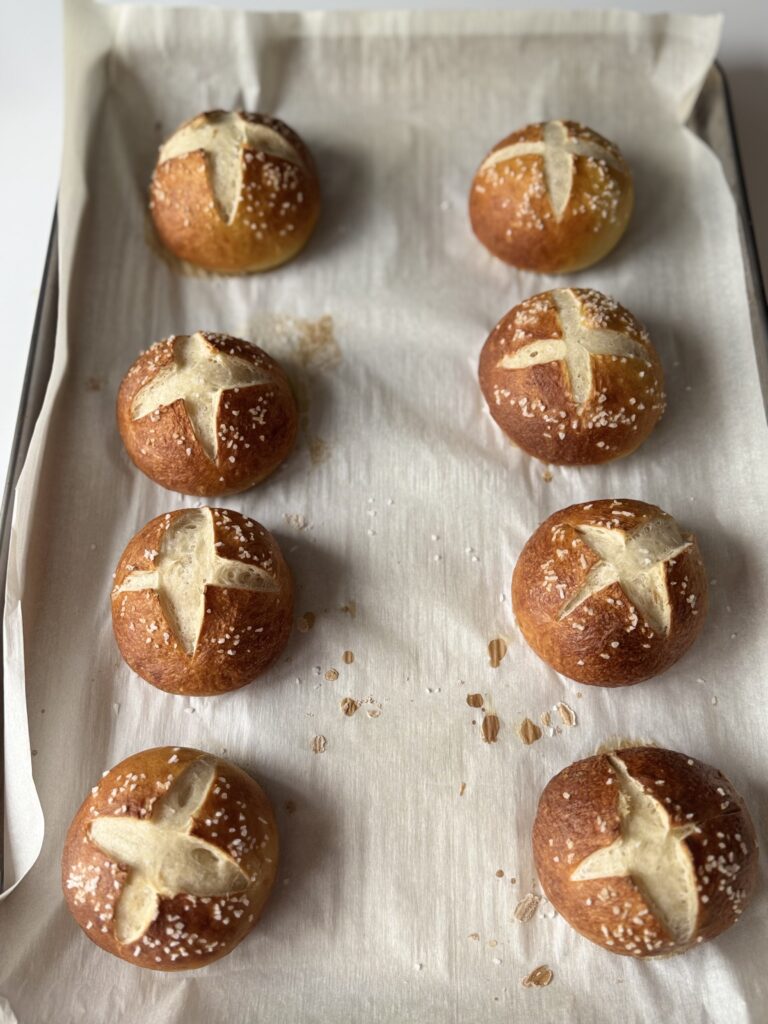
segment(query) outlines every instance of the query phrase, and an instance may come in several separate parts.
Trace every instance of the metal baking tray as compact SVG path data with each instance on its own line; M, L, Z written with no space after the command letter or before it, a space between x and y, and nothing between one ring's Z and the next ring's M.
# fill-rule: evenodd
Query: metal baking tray
M738 210L740 235L745 271L745 283L750 311L759 377L768 416L768 307L736 134L731 100L725 72L717 62L710 71L687 126L710 147L719 158ZM54 214L36 315L34 324L0 514L0 612L4 613L6 575L15 489L44 399L52 364L57 322L58 288L58 253L57 220ZM0 844L0 893L3 886L4 781L3 776L3 703L0 699ZM2 634L0 631L0 698L3 692Z

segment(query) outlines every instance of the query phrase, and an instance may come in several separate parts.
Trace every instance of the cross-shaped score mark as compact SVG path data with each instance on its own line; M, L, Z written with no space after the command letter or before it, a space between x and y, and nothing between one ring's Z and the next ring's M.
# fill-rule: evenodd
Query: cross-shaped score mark
M532 342L503 357L497 364L499 368L516 370L556 361L562 362L566 369L573 401L582 407L591 396L593 388L592 356L609 356L621 359L636 359L650 365L649 356L643 345L622 332L600 328L593 328L583 324L581 304L572 289L558 289L551 292L552 300L557 308L562 337Z
M153 570L130 572L116 589L116 593L147 590L157 591L161 605L179 643L188 654L194 654L205 615L205 594L208 586L255 591L277 592L278 584L268 572L257 566L219 556L216 550L213 514L210 509L191 509L174 519L164 534Z
M584 859L571 874L571 881L585 881L621 877L630 877L649 904L655 915L678 943L686 942L692 934L696 923L698 901L696 877L692 859L684 839L697 830L695 824L673 827L663 804L649 793L632 777L619 757L609 754L609 759L616 773L615 778L619 791L618 805L620 820L621 837L609 846L597 850Z
M266 383L270 380L266 373L248 360L222 351L210 343L199 332L189 336L177 336L173 342L173 361L159 370L153 379L138 391L132 402L131 415L133 420L137 420L179 400L183 401L197 439L210 459L215 463L218 449L217 418L221 397L228 390Z
M590 570L583 584L562 607L558 617L561 621L570 615L591 596L614 583L618 583L628 599L654 632L663 635L668 633L671 621L671 610L666 579L666 564L692 545L684 539L674 519L666 516L656 518L629 534L619 529L585 525L575 527L581 539L600 559Z
M513 143L490 154L481 166L481 172L511 159L532 155L542 156L545 183L554 215L559 220L563 215L572 191L574 178L574 157L581 156L602 161L620 170L621 164L610 150L597 142L571 137L565 124L561 121L550 121L544 125L543 140Z
M186 894L199 897L219 897L244 890L250 881L239 866L218 847L190 834L196 816L204 802L215 776L215 765L200 757L178 777L165 795L155 805L150 818L144 819L127 816L98 816L90 822L89 833L90 840L114 862L128 869L129 874L115 909L115 933L118 941L125 944L138 941L157 915L160 898Z
M250 121L237 112L218 111L199 116L176 132L160 149L159 165L192 152L202 151L207 155L213 192L225 220L229 223L233 220L241 197L243 177L242 151L244 147L281 158L303 168L303 161L297 150L279 132L267 125Z

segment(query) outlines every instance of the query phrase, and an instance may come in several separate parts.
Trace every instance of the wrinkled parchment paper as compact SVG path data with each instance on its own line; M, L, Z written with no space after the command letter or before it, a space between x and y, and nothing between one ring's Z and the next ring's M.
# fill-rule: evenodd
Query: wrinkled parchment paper
M766 432L745 298L735 210L715 157L682 126L717 48L719 20L606 14L482 14L272 15L91 7L67 3L66 143L60 201L61 298L55 367L45 410L18 493L8 589L6 714L7 886L29 873L0 910L0 991L20 1021L417 1021L760 1021L767 1001L765 889L735 930L683 958L645 964L614 957L578 938L543 900L529 922L515 919L516 905L537 886L528 841L537 797L550 775L612 736L650 739L720 766L742 791L759 822L765 804L766 636ZM112 569L128 537L151 516L192 502L154 486L129 464L113 427L118 381L139 350L158 338L199 328L223 330L263 344L288 367L303 409L301 446L273 480L228 502L274 530L295 574L300 619L285 655L266 678L226 698L189 700L160 693L127 671L113 642L108 605ZM631 459L596 469L547 469L510 447L487 415L476 381L476 358L488 331L513 303L555 282L508 268L488 255L470 234L465 201L474 168L495 140L528 121L553 117L581 119L620 143L636 174L638 205L625 241L607 261L570 279L614 295L645 321L666 365L670 410L652 438ZM59 892L58 863L67 822L101 771L135 750L169 742L224 753L261 779L276 806L284 845L280 880L261 926L231 955L203 972L172 976L144 974L92 947L70 919ZM558 677L527 650L512 620L508 590L515 557L541 518L569 503L601 496L636 497L658 503L698 534L712 580L712 613L694 650L663 678L623 691L592 690ZM145 192L157 145L178 123L201 109L242 106L281 115L304 136L319 161L325 209L316 235L300 259L273 273L244 280L182 275L157 252L146 226ZM501 723L495 744L482 741L483 711L466 704L474 692ZM521 979L544 964L554 973L548 987L523 987ZM526 717L543 731L527 746L516 731ZM30 762L45 817L44 839L29 772ZM363 703L351 717L339 710L346 696ZM553 708L561 701L576 714L571 726Z

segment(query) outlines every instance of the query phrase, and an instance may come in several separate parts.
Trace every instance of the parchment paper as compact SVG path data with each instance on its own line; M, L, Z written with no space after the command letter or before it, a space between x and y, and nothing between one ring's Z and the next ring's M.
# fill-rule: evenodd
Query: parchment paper
M611 956L576 935L544 900L527 924L513 917L519 900L537 890L528 839L538 794L552 774L612 736L650 739L718 765L743 793L762 830L766 757L766 432L745 297L735 211L716 158L682 126L717 48L719 20L610 14L489 14L273 15L98 8L67 2L66 143L60 201L61 299L55 370L17 501L5 627L8 644L6 783L11 883L30 872L0 911L0 990L20 1021L415 1021L764 1021L767 909L764 885L741 923L718 941L670 961L640 963ZM152 485L129 464L113 422L118 381L139 350L158 338L199 328L223 330L264 344L292 374L305 414L301 446L272 481L226 503L259 519L278 535L296 579L301 624L278 666L256 684L225 698L188 700L160 693L127 671L113 642L108 605L112 569L128 537L151 516L190 502ZM630 459L594 470L546 469L507 444L486 413L476 379L477 354L490 328L517 301L556 282L508 268L488 255L470 234L465 201L474 168L493 142L520 124L552 117L580 119L619 142L635 171L638 199L630 231L613 257L569 280L615 295L646 323L666 365L670 410L650 440ZM233 954L202 972L169 976L142 973L92 947L70 919L59 892L59 849L72 814L100 772L131 752L165 742L223 752L262 780L277 809L284 847L280 880L262 924ZM712 608L704 633L690 654L662 678L622 692L579 686L556 675L528 651L512 620L508 590L515 557L542 518L572 501L632 496L659 503L698 534L712 580ZM243 280L180 275L148 241L145 192L157 145L178 123L201 109L242 106L281 115L303 135L318 159L324 194L323 222L303 256L276 272ZM577 714L527 747L515 730L562 700ZM42 852L30 871L41 837L26 752L25 679L33 771L46 822ZM497 742L481 741L482 712L465 701L475 691L500 718ZM544 963L555 973L547 988L523 988L520 980ZM505 659L491 668L487 647L497 637L509 645ZM339 710L344 697L369 700L350 718Z

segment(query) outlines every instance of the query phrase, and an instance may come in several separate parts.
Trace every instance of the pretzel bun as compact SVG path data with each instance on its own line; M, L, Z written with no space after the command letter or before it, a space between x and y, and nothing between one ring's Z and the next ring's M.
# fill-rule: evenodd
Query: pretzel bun
M517 560L512 581L512 603L521 632L533 650L557 671L581 683L604 686L632 685L665 671L688 650L701 629L707 606L707 578L695 537L682 531L673 518L656 506L631 499L606 499L570 506L551 515L530 537Z
M137 966L163 971L187 970L202 967L230 952L250 931L260 917L275 880L278 864L278 833L272 807L262 788L241 769L211 754L189 748L161 747L135 753L105 773L78 810L67 833L62 860L62 885L68 908L87 936L101 948Z
M646 439L665 409L662 367L643 325L620 304L593 289L567 288L537 294L514 307L494 328L481 351L478 379L492 417L511 440L529 454L550 464L596 464L630 454Z
M718 935L736 922L749 900L757 881L758 851L754 827L741 797L719 771L680 753L654 747L637 747L596 755L569 765L549 782L541 795L533 828L533 856L544 893L561 916L584 937L616 954L646 958L681 953Z
M164 246L180 259L218 273L239 274L267 270L288 261L302 249L312 232L320 212L319 184L311 154L299 136L282 121L262 114L216 110L202 113L181 125L160 149L150 188L150 209L156 231Z
M288 378L278 363L258 347L224 334L197 332L191 335L171 336L142 353L125 375L118 393L116 422L126 448L135 465L155 482L173 491L200 496L217 496L250 488L271 474L294 448L298 428L298 412Z
M606 256L620 240L629 220L634 202L631 172L617 146L592 130L574 121L552 121L532 124L502 139L486 156L475 175L470 192L469 207L471 223L476 236L493 255L519 268L544 273L567 273L588 267Z
M242 687L266 670L283 651L292 627L293 589L290 573L274 537L262 525L232 510L205 507L173 511L152 519L130 540L117 565L111 599L113 628L120 652L132 670L161 690L191 696L217 695Z

